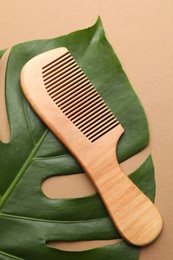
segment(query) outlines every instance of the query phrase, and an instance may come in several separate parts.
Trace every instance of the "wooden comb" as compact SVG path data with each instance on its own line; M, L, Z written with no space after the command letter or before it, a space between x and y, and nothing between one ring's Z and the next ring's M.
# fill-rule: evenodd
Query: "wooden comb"
M113 113L110 110L100 95L66 48L60 47L46 52L35 57L25 64L21 73L21 83L24 94L38 115L52 131L65 145L80 163L96 187L107 209L113 222L120 233L128 242L138 246L143 246L152 242L160 234L163 224L162 219L156 207L121 170L116 157L116 148L118 141L124 130Z

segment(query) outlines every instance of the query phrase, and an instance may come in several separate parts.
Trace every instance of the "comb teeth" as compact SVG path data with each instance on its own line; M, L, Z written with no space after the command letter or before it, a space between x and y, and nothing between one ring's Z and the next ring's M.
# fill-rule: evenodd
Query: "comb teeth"
M66 53L51 62L43 67L42 70L43 79L45 87L49 95L53 101L72 122L92 143L108 132L117 126L119 123L102 98L70 53L66 51Z

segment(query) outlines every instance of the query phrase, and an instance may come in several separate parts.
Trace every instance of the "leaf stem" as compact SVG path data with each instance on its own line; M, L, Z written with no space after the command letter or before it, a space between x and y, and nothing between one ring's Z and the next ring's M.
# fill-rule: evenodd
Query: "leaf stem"
M22 177L24 172L27 168L32 160L38 149L42 143L46 135L47 135L48 129L47 129L36 144L33 149L29 155L29 156L18 173L13 181L2 197L0 201L0 209L1 209L11 193L19 181L21 177Z
M22 260L22 258L18 258L18 257L12 255L2 251L0 251L0 255L2 255L12 259L21 260Z

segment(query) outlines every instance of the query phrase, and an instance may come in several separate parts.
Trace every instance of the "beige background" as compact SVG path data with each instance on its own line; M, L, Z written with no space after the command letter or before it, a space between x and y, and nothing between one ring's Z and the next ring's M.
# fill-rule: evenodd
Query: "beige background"
M156 176L157 189L156 204L159 208L164 219L164 229L161 235L157 241L142 250L140 260L173 260L173 195L172 191L173 183L172 161L173 151L173 119L172 121L173 107L172 103L173 95L173 0L106 0L36 0L0 0L0 49L10 47L17 43L29 40L44 38L49 38L68 33L72 31L90 26L95 22L98 15L101 16L108 38L116 52L135 90L144 106L148 118L151 137L151 141L150 146L154 160ZM93 189L82 174L77 180L78 185L75 188L76 179L72 179L70 184L72 188L65 191L61 196L80 196L93 192ZM148 148L145 151L126 162L123 166L127 173L136 167L147 156ZM48 196L57 197L56 188L52 186L54 182L50 181L43 186L44 191ZM0 136L3 136L2 130L7 132L7 127L2 116L2 107L1 110L1 123ZM1 96L3 89L3 81L1 76ZM62 245L67 249L74 246L69 245ZM85 245L91 247L95 243ZM81 249L81 244L76 245ZM1 105L3 105L3 101L1 97ZM1 62L1 70L3 65ZM67 180L60 180L63 182Z

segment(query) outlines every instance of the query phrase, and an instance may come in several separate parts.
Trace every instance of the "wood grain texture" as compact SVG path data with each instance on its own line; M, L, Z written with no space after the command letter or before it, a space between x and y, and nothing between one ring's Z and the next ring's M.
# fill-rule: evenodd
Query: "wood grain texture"
M80 163L96 187L110 215L113 222L121 234L128 242L138 246L143 246L148 244L158 237L161 231L163 223L162 219L158 211L154 205L133 183L122 171L118 163L116 156L116 147L119 139L124 131L121 125L117 124L106 133L99 136L97 140L93 139L92 135L88 138L86 133L81 131L72 121L77 119L73 117L74 109L79 106L84 108L88 105L78 101L72 105L68 104L70 111L71 120L64 114L63 110L59 108L54 97L49 94L46 88L52 88L56 86L58 80L54 77L55 71L52 67L52 61L68 52L67 48L58 48L39 55L29 61L24 67L21 74L21 84L25 95L29 102L40 117L47 125L57 137L61 140ZM48 66L51 71L48 75L47 86L43 78L42 70L46 71ZM73 71L71 64L69 70L60 69L60 73L64 78L64 71L71 75ZM104 126L99 128L102 134ZM92 96L89 95L90 101L94 94L92 91ZM64 106L65 112L69 109ZM97 137L98 130L94 133ZM81 109L77 115L78 117L81 112ZM84 98L89 98L85 94ZM94 125L93 130L97 129ZM53 83L50 82L53 78ZM114 124L116 119L113 120Z

